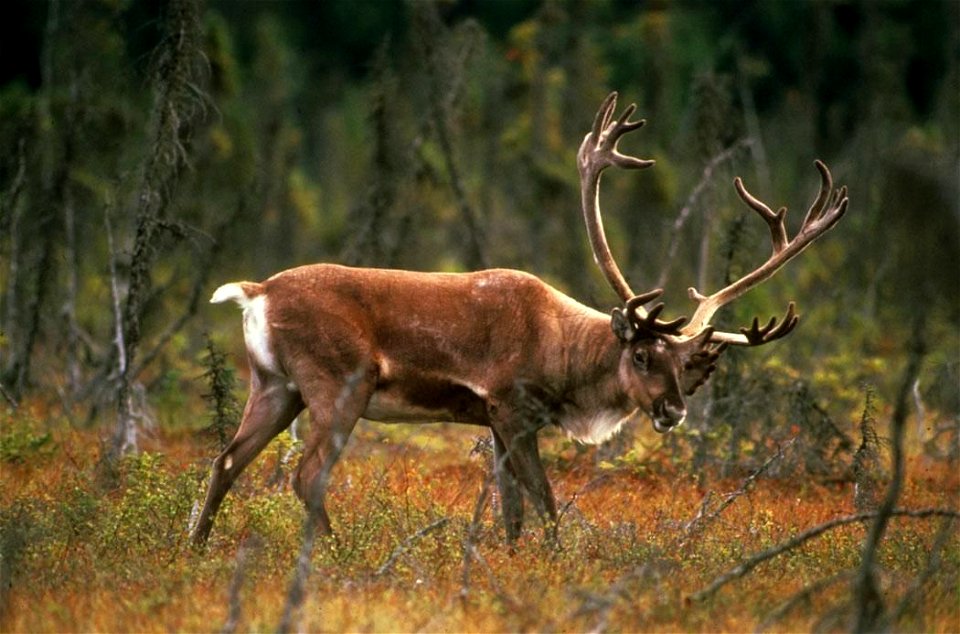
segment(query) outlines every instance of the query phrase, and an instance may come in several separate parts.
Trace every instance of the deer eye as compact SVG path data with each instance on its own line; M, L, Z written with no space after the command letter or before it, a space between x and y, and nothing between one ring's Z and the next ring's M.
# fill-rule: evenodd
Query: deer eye
M642 371L646 371L648 367L649 360L649 356L648 352L644 349L639 349L634 352L633 357L633 362L636 367Z

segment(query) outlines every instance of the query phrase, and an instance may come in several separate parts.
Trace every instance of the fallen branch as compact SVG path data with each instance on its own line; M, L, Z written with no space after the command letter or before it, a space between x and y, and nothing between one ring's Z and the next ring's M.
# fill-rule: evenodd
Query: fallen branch
M498 600L507 607L515 611L519 611L522 607L521 603L506 592L496 576L490 565L476 547L475 543L469 544L469 556L475 561L480 564L486 573L489 582Z
M14 410L18 409L19 405L16 399L7 390L0 382L0 393Z
M676 562L662 558L655 557L642 564L633 568L619 577L613 585L604 593L596 594L583 591L578 592L581 603L577 610L570 615L569 619L579 618L590 615L598 617L594 626L587 631L591 634L599 634L606 631L609 624L610 614L619 600L637 599L628 592L632 583L653 583L658 584L667 575L676 569Z
M880 624L879 631L889 631L900 621L907 610L920 595L923 587L938 570L942 562L942 552L948 540L955 518L947 517L943 521L931 548L926 567L914 581L901 598L897 606L888 612Z
M867 512L836 518L811 528L777 545L765 550L742 562L727 572L719 576L705 588L690 595L689 600L698 602L710 598L721 588L730 582L745 576L760 564L792 549L837 527L863 522L877 517L878 512ZM936 508L918 509L895 509L890 512L890 516L918 518L943 517L960 518L960 512L950 509Z
M839 583L847 581L857 574L856 570L848 570L832 576L818 580L808 585L772 610L754 630L758 633L768 631L773 624L781 620L792 610L800 604L809 603L813 596Z
M449 518L444 517L420 529L406 538L398 545L387 559L377 570L374 574L374 577L380 577L390 570L401 555L405 554L414 543L423 537L436 530L444 526L449 522Z
M746 494L752 484L776 461L783 458L784 451L792 446L798 438L794 437L782 446L778 445L776 453L768 458L763 464L745 478L738 489L725 495L719 506L711 512L707 513L712 494L708 492L696 516L684 526L684 532L679 541L679 546L683 546L689 538L703 530L705 524L715 519L740 497Z

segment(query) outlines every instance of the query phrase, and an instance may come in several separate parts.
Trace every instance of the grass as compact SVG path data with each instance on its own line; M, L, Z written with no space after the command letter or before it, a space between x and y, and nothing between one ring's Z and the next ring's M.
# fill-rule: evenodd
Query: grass
M661 460L656 450L624 462L599 466L593 451L574 447L551 432L541 434L548 472L563 513L559 550L548 544L534 518L513 553L506 548L492 509L486 508L478 526L471 526L474 507L487 479L488 455L472 451L482 430L460 426L379 426L361 423L335 473L327 503L338 534L315 544L305 600L295 622L303 631L751 631L809 584L838 577L766 627L769 632L848 628L849 572L858 566L865 528L859 523L839 528L765 563L701 602L690 597L747 557L822 522L854 512L851 484L818 482L805 477L761 478L713 520L688 530L708 493L716 500L741 487L742 477L711 481L707 491L675 461ZM300 545L303 510L284 479L292 465L278 465L290 442L277 440L247 471L227 498L206 551L197 553L185 543L190 510L203 493L207 468L216 450L189 433L157 433L139 455L123 460L115 487L108 487L96 477L100 432L50 424L46 413L21 410L2 418L5 459L0 464L1 632L127 631L221 631L233 606L238 631L275 630L281 618ZM884 603L892 610L924 574L928 576L893 628L899 631L960 632L960 538L955 523L940 535L941 519L894 519L879 555ZM913 455L900 506L956 508L960 486L955 466ZM465 573L465 539L474 532L476 550ZM931 552L937 550L940 565L928 570Z

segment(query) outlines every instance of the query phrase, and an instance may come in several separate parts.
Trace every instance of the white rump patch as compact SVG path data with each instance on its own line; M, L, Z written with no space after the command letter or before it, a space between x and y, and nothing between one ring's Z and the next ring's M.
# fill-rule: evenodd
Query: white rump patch
M241 303L243 307L243 324L244 334L247 350L258 366L274 374L281 375L280 368L270 344L269 337L269 327L266 316L267 300L266 295L261 295Z
M622 411L606 410L581 418L570 418L561 420L561 425L569 437L581 443L597 445L605 442L619 431L622 427L636 412L631 412L625 415Z

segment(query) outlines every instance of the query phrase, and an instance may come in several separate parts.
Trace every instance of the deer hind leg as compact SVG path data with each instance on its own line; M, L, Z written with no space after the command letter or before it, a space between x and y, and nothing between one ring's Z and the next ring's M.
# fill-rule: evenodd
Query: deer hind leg
M505 445L497 433L492 431L494 451L494 470L500 495L502 514L508 544L515 542L522 530L524 507L522 493Z
M252 382L252 387L239 428L229 445L215 460L205 502L192 534L193 543L200 546L206 542L220 506L227 493L236 479L244 469L276 435L286 428L303 409L304 405L299 393L288 390L285 380L273 377L262 377L254 375Z
M316 525L323 533L332 534L332 528L325 506L324 500L330 474L358 420L366 409L374 388L374 381L362 367L341 381L325 380L311 388L306 397L311 417L312 430L294 479L294 487L298 497L302 500Z

